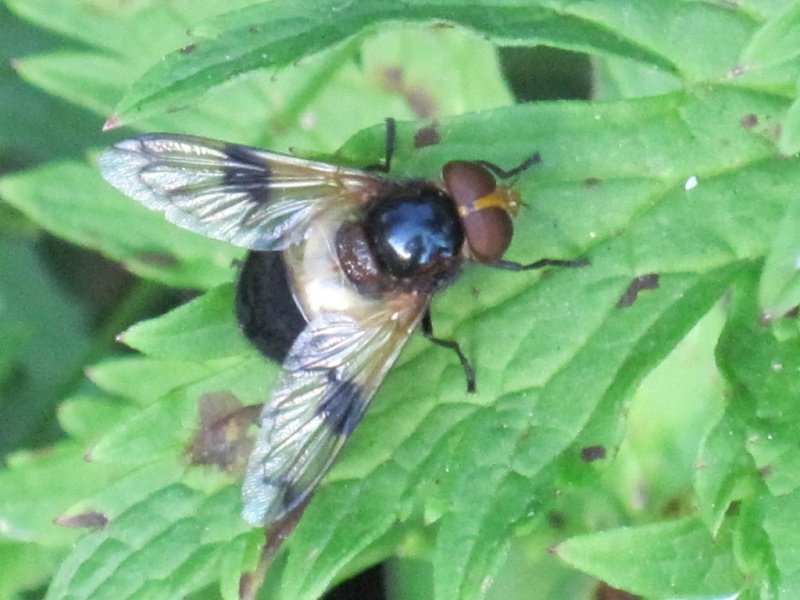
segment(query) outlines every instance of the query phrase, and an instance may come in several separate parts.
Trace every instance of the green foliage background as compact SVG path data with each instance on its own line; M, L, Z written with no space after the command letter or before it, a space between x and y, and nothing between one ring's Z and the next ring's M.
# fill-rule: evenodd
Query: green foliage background
M11 62L0 74L0 332L0 443L6 464L0 475L0 599L46 592L47 599L237 598L241 574L256 569L263 534L240 521L237 477L210 467L190 466L185 452L199 426L198 400L224 390L248 405L266 399L277 367L261 360L239 337L231 312L234 248L181 231L116 193L100 177L92 161L98 150L136 129L184 132L366 165L382 154L384 117L401 120L394 175L434 177L446 160L479 158L510 166L539 150L543 162L516 182L526 201L509 256L525 262L542 257L590 257L591 267L520 275L473 268L433 304L438 335L457 338L478 368L478 394L466 396L461 369L448 352L413 339L268 574L259 598L316 598L337 581L390 556L393 592L397 598L591 598L599 581L650 598L800 598L800 481L798 296L800 135L797 83L800 72L800 3L774 0L526 1L214 1L8 0L0 10L0 49ZM516 104L501 73L495 47L539 45L592 55L595 100ZM134 320L159 313L167 301L163 285L207 291L184 306L131 327ZM100 252L143 280L128 278L74 251L64 241ZM657 288L640 290L633 303L619 303L634 278L657 274ZM417 149L414 133L434 122L442 142ZM131 129L102 135L99 128L112 115L111 123ZM80 257L93 277L63 266ZM120 340L140 353L122 353L112 338L127 327ZM602 446L603 460L586 460Z

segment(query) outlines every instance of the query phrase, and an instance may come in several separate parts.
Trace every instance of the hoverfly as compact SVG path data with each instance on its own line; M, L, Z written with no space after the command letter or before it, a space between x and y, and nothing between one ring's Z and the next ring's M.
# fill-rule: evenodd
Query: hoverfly
M456 342L433 337L429 308L433 295L456 279L465 260L513 270L580 265L585 262L547 259L524 265L501 259L510 243L520 201L517 192L495 181L516 176L540 159L536 153L508 172L488 162L455 160L444 165L441 181L390 179L376 169L353 169L239 145L185 135L147 134L115 144L99 157L100 172L114 187L183 228L257 252L280 252L291 293L305 325L290 347L271 399L265 404L243 485L243 518L254 526L274 524L305 502L329 468L408 339L420 325L427 338L456 352L466 373L468 391L474 391L474 371ZM387 120L387 154L380 170L388 172L394 143L394 121ZM249 286L240 280L239 295Z

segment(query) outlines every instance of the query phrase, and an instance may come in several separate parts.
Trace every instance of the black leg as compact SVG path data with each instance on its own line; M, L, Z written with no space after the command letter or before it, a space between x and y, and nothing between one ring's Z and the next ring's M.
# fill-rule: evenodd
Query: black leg
M423 316L421 326L422 332L425 337L432 342L440 346L453 350L457 355L464 371L467 382L467 393L475 393L475 370L461 350L459 344L452 340L447 340L435 337L433 333L430 310L428 309Z
M386 128L386 136L385 157L383 163L378 163L366 166L364 170L378 171L384 173L390 173L391 161L395 150L396 130L396 121L392 118L387 118L385 122Z
M518 271L539 269L549 267L563 267L578 268L590 265L589 260L585 258L573 260L566 260L545 258L529 264L524 264L512 261L502 260L486 265L490 267L513 271Z
M509 170L505 170L493 163L481 160L473 161L484 167L500 179L508 179L517 175L523 172L532 166L541 162L541 155L537 152L516 166Z

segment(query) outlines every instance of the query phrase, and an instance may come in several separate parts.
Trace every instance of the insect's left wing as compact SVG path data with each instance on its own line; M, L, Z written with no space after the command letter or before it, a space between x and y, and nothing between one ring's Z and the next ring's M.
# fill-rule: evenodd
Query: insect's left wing
M335 207L344 209L362 202L380 186L382 180L366 172L200 137L172 134L147 134L117 143L99 156L100 173L116 188L149 208L163 212L168 220L183 228L253 250L279 250L302 240L306 227L319 212Z
M406 300L392 300L361 321L346 313L325 313L311 321L294 343L285 362L275 392L260 416L260 426L243 485L243 519L254 525L268 525L280 519L306 500L329 468L344 442L360 420L370 400L421 318L430 298L410 295Z

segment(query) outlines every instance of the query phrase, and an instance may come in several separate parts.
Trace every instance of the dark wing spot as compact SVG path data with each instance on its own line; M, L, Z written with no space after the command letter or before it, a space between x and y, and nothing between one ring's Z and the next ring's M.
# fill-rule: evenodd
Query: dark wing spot
M364 400L360 389L351 381L343 380L337 369L329 369L328 374L328 385L318 409L319 413L324 415L327 422L337 434L349 436L358 424L362 416Z
M255 156L248 148L234 144L226 144L224 151L231 159L246 165L252 165L252 169L244 167L227 167L224 171L223 184L247 191L255 204L264 204L270 201L269 185L271 176L269 168L260 157Z
M640 291L658 289L659 285L659 278L658 274L651 273L633 278L627 289L620 298L615 306L618 308L624 308L632 305L636 300Z
M581 451L581 459L585 462L591 462L605 458L606 454L606 448L600 444L596 446L592 446L584 447Z

